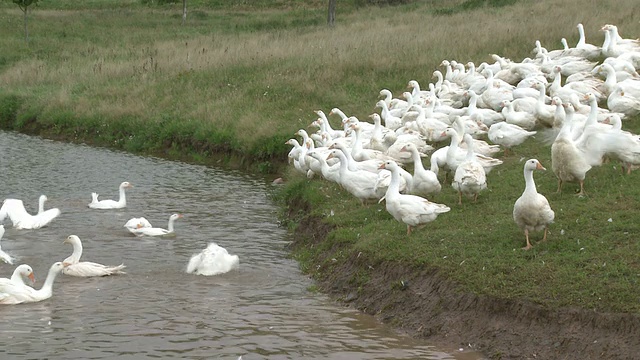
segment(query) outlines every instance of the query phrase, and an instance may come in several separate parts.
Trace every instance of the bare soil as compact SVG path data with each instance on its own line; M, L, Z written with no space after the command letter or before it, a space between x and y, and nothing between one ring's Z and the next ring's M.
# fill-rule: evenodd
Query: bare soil
M469 347L492 359L640 359L640 316L632 314L600 313L584 309L570 308L549 309L525 300L509 300L473 294L463 291L460 286L445 278L435 269L412 268L403 264L391 263L371 264L369 260L359 254L339 263L329 271L311 273L317 282L319 289L343 304L375 316L382 321L409 335L452 348ZM292 251L321 242L332 228L318 218L305 218L298 225ZM368 282L363 286L354 286L356 277L361 276L364 271L368 276ZM316 259L319 265L324 259Z

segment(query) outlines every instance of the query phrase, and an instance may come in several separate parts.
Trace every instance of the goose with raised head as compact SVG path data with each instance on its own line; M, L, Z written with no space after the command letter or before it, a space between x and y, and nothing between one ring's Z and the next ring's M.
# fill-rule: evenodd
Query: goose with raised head
M24 281L25 278L28 278L31 282L31 284L35 284L35 278L33 270L29 265L25 264L21 264L15 268L10 278L0 278L0 286L5 283L10 282L17 284L28 285Z
M72 254L63 261L64 267L63 273L67 275L79 277L89 277L104 276L118 274L126 274L123 270L126 266L122 264L115 266L108 266L93 262L80 261L83 251L83 246L81 241L77 235L70 235L65 239L63 243L71 244L73 248Z
M98 200L99 194L94 192L92 194L92 201L88 204L89 208L96 209L118 209L126 207L126 199L125 190L134 187L131 183L124 181L119 186L119 198L117 201L109 199L107 200Z
M401 194L399 190L400 182L400 167L392 160L387 160L380 168L391 171L391 182L385 193L386 210L398 221L407 225L407 235L411 234L413 228L420 226L435 220L438 215L450 211L450 208L445 205L431 202L426 199L419 196L406 194Z
M0 222L4 221L5 217L9 217L15 229L38 229L47 225L60 215L61 211L57 208L54 208L44 211L44 203L48 200L44 194L39 197L39 209L36 215L29 214L25 209L23 201L18 199L5 199L1 208L0 209Z
M438 167L436 163L431 164L431 169L425 169L422 162L422 158L418 149L414 143L407 143L402 147L401 152L406 152L410 153L414 164L414 171L412 180L412 184L409 190L410 194L421 196L429 196L441 192L441 185L438 179L437 174Z
M442 135L451 138L451 144L444 150L446 155L446 161L445 166L447 170L454 174L459 164L465 160L467 152L460 147L460 134L453 128L447 128ZM503 163L502 160L475 153L474 155L483 167L485 170L486 175L495 167ZM433 153L430 161L434 161L434 155L444 147ZM439 162L437 166L442 167Z
M183 218L183 214L174 213L169 217L167 229L160 228L156 227L143 227L132 230L132 233L139 237L146 236L160 236L171 235L175 234L174 224L177 219Z
M590 60L596 61L601 55L601 48L595 45L586 42L586 39L583 24L579 23L578 22L577 27L579 34L579 39L575 47L575 49L582 51L582 56Z
M9 254L2 250L1 245L0 248L0 260L4 261L4 262L9 264L13 264L13 257L9 255ZM0 241L1 241L4 235L5 231L4 225L0 225Z
M326 132L329 134L332 139L345 137L345 135L343 130L334 130L329 121L329 120L326 115L322 110L316 110L315 112L319 117L318 123L320 126L322 131Z
M532 130L537 124L537 119L534 113L526 111L518 111L515 109L514 102L506 100L502 102L502 110L501 112L505 119L506 123L512 124L527 130ZM490 127L494 125L499 124L494 122Z
M223 274L235 269L239 268L239 257L236 255L230 255L226 249L214 243L210 243L204 250L199 253L192 256L189 261L185 272L192 274L209 276Z
M327 180L338 183L339 178L339 164L329 165L326 160L326 155L319 153L315 151L310 151L307 155L312 157L319 162L320 166L320 171L323 177Z
M528 250L532 247L529 237L529 232L544 230L544 235L542 241L546 241L547 237L548 227L554 220L555 214L551 208L548 201L544 195L538 193L536 187L533 175L534 170L546 170L537 159L530 159L525 162L524 169L525 189L520 197L516 200L513 210L513 218L515 222L525 234L526 242L526 246L522 249Z
M584 186L584 181L587 173L592 167L587 160L582 152L577 147L571 133L572 123L571 116L567 116L564 123L561 128L551 147L551 153L552 169L558 180L558 192L561 192L563 182L577 182L581 185L578 195L585 195ZM565 104L567 110L572 114L574 110L572 104Z
M355 171L362 170L371 172L377 175L379 166L381 165L383 161L378 159L367 160L361 161L357 161L352 157L351 153L351 149L342 143L336 142L329 146L329 150L336 149L340 150L344 154L347 161L347 166L350 171ZM339 158L335 156L333 157L327 157L326 159L328 164L331 166L339 162Z
M51 297L53 292L53 284L57 276L63 271L64 267L63 262L55 262L50 268L43 286L38 290L34 289L27 285L12 282L4 283L0 283L0 304L15 304L37 302L45 300Z
M487 187L487 183L486 174L483 167L478 161L474 153L473 140L470 134L464 134L464 142L467 143L467 154L465 160L460 163L456 169L452 186L456 190L458 191L459 204L462 205L462 195L473 197L473 202L477 201L478 194Z
M365 170L357 170L353 171L348 168L348 162L347 158L341 150L337 149L332 149L327 159L334 158L338 158L340 163L339 174L339 183L343 188L356 197L364 204L367 201L373 200L378 201L385 193L377 188L378 177L377 173L373 173Z
M554 120L555 110L555 106L549 105L546 104L546 92L545 85L539 82L535 82L532 86L539 91L538 100L535 109L535 115L537 119L540 123L550 127L553 126Z

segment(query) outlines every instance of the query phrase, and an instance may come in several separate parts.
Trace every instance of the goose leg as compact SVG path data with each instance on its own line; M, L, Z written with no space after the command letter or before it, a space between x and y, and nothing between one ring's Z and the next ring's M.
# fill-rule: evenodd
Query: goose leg
M532 248L532 246L529 240L529 234L528 229L525 229L526 245L526 246L521 249L526 250L528 250Z
M407 235L411 235L411 230L412 230L410 225L407 225Z
M585 191L584 190L584 180L580 180L580 192L576 195L581 196L585 196L587 195Z
M462 205L462 198L461 191L458 191L459 199L459 200L458 204L461 205Z
M548 228L546 226L544 229L544 233L542 241L545 242L547 239Z
M561 193L562 184L562 180L560 179L558 179L558 186L557 193Z

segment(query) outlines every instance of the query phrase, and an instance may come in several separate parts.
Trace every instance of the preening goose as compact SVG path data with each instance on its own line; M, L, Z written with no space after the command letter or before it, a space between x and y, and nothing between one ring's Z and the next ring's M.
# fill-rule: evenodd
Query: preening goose
M98 200L99 193L92 193L92 201L88 204L89 208L96 209L117 209L126 207L126 199L125 190L129 188L133 187L133 185L125 181L120 184L119 189L119 201L111 200Z
M168 222L168 227L167 229L151 227L152 226L146 227L141 227L130 231L137 236L162 236L171 234L175 234L174 225L175 221L183 217L182 214L175 213L170 216Z
M525 189L521 196L516 200L513 210L513 218L517 225L524 231L526 240L526 246L522 249L527 250L532 247L529 238L529 231L535 231L544 230L544 235L542 241L546 241L549 224L553 222L555 214L551 208L546 197L538 193L536 187L533 175L533 170L546 170L537 159L531 159L525 162L524 169Z
M127 221L124 226L128 230L134 234L134 230L136 230L140 228L151 228L152 226L149 221L145 218L143 217L139 217L141 218L133 218Z
M226 273L239 267L239 257L236 255L230 255L226 249L214 243L210 243L203 251L191 257L187 266L186 272L198 275L203 275L208 276Z

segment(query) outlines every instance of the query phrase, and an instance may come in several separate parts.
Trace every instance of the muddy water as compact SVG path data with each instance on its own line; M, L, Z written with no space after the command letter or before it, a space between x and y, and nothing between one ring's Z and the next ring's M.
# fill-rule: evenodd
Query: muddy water
M27 263L33 267L40 288L52 263L63 259L71 253L71 247L62 241L70 234L78 235L84 243L83 260L115 265L125 263L127 275L99 278L78 278L62 275L55 280L53 297L40 303L0 307L0 358L129 359L156 358L221 359L344 359L479 359L477 355L440 351L427 344L397 335L368 316L339 306L321 294L307 291L313 283L300 273L295 262L286 258L287 233L277 225L276 209L267 196L269 185L264 180L212 168L45 140L12 133L0 132L0 198L22 198L28 211L35 213L39 194L48 195L47 208L59 207L63 214L47 227L36 230L15 230L7 220L2 249L17 258L16 264ZM240 257L241 269L227 274L209 277L185 274L185 268L190 256L204 249L209 242L215 242ZM155 226L166 227L170 215L177 211L185 216L176 222L176 236L172 238L135 238L122 226L129 218L144 216ZM104 211L87 209L93 192L98 192L101 198L117 198L117 186L125 180L135 184L128 192L126 209ZM9 278L14 266L0 263L0 276Z

